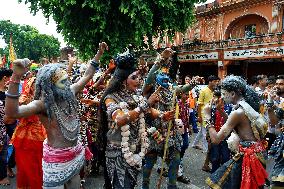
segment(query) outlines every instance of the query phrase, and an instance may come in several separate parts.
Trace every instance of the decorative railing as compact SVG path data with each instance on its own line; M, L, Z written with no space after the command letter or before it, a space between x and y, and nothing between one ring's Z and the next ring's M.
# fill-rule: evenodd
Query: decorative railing
M179 46L176 47L177 50L182 51L195 51L216 50L220 49L241 48L245 48L249 47L262 46L274 44L280 44L284 43L284 33L282 32L278 32L280 33L276 33L262 34L251 37L243 38L230 39L218 41L209 42L205 42L198 40L191 41L187 39L184 39L183 44Z
M213 10L217 10L222 7L228 7L234 4L235 4L247 1L246 3L253 3L248 1L253 1L251 0L225 0L221 2L221 0L215 0L214 2L205 4L203 5L201 5L197 7L196 8L195 12L197 15L200 14L212 11Z
M220 4L218 0L215 0L214 2L198 6L197 8L196 6L196 14L199 14L205 12L211 11L211 10L219 8Z
M221 3L219 4L223 7L224 6L228 6L232 4L238 3L246 0L225 0Z

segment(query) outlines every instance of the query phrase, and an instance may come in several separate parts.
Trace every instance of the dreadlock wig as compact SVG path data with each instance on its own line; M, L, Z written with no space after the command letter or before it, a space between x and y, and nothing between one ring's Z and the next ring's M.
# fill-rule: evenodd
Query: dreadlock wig
M254 90L248 86L246 81L242 78L239 76L229 75L231 76L227 76L222 82L221 88L229 92L234 92L238 95L244 97L245 101L255 110L258 112L259 112L260 103L260 99L256 92L252 91Z
M60 64L47 64L41 68L38 72L36 82L36 86L35 95L34 99L36 100L43 99L49 121L51 121L52 115L54 115L62 132L63 135L66 139L71 141L76 140L79 133L79 124L77 108L78 108L78 104L76 99L70 88L71 83L68 80L65 84L65 88L61 89L56 86L54 82L54 78L58 78L57 73L64 70L64 67ZM70 117L71 116L75 119L71 119Z

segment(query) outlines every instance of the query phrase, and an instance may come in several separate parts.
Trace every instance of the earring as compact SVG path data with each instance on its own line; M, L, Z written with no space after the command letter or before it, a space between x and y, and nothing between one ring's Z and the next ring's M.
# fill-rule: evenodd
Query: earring
M122 85L122 89L125 90L126 90L126 85L123 81Z

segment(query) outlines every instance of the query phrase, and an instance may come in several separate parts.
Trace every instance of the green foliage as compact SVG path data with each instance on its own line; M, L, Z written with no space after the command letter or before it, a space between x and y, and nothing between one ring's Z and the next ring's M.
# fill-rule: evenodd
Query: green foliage
M42 58L45 57L49 59L53 57L58 57L60 54L60 43L57 38L44 34L40 34L38 30L31 26L14 24L9 21L1 20L0 23L0 36L2 36L6 44L10 44L10 35L12 32L12 39L14 48L18 58L22 58L26 57L38 61ZM9 45L5 48L9 49Z
M193 18L193 11L194 3L205 0L63 0L24 0L25 4L30 3L30 10L35 14L41 8L46 18L52 16L56 23L58 31L62 33L66 41L77 49L82 54L84 58L89 58L93 56L100 41L106 41L110 47L109 55L113 55L122 51L128 44L132 44L141 49L145 46L144 41L144 36L148 37L151 49L151 43L152 36L156 36L164 32L171 36L177 31L184 32L192 22ZM21 3L23 0L19 0Z

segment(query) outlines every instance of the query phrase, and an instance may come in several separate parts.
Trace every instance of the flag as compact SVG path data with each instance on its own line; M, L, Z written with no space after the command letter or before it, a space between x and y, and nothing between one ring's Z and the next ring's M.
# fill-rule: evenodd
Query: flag
M3 67L2 57L0 53L0 67Z
M12 40L12 33L10 36L10 43L9 52L9 56L10 66L8 67L12 68L12 64L14 61L15 59L16 61L16 56L13 45Z
M6 64L6 56L5 53L2 59L2 63L4 67Z

